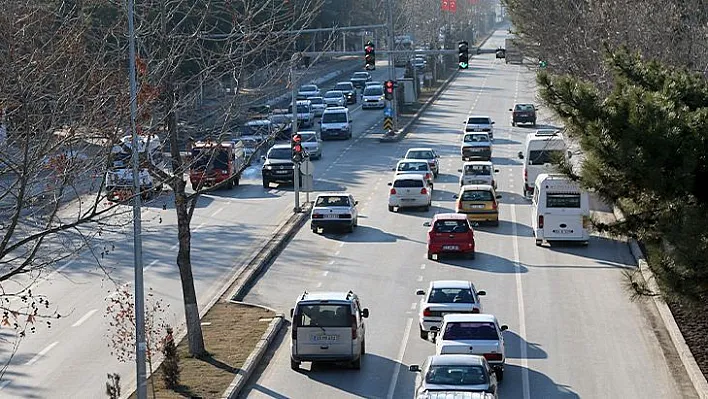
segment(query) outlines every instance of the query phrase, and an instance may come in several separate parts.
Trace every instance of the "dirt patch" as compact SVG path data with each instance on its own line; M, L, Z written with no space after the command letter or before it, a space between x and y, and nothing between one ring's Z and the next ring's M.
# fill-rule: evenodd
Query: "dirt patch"
M228 387L255 346L267 329L275 313L261 308L220 301L213 306L202 319L204 339L209 356L202 359L190 357L186 337L178 344L179 361L181 372L181 385L175 390L168 389L163 385L161 368L154 373L155 391L155 398L173 399L182 398L219 398ZM148 396L152 397L151 377L148 383ZM136 399L134 392L130 399Z
M669 298L667 303L675 319L684 338L704 376L708 379L708 305L705 300L701 303L689 303L677 299Z

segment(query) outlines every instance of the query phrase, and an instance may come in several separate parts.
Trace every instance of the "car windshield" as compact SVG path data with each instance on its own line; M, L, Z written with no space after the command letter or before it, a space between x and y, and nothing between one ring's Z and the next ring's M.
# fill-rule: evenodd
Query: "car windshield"
M443 333L443 340L500 340L496 329L494 323L490 322L452 322L447 324Z
M361 79L365 79L368 78L368 74L364 72L357 72L353 74L353 78Z
M547 208L576 208L576 209L581 207L581 195L578 193L546 193L546 204Z
M351 306L344 304L314 304L312 305L299 305L294 320L297 327L351 327Z
M393 187L400 188L419 188L424 187L424 183L422 179L400 179L402 180L398 180L394 181Z
M303 142L316 142L317 140L316 134L312 133L300 133L301 138Z
M315 204L315 207L337 207L341 206L346 207L350 206L350 202L348 196L319 196Z
M335 86L335 90L345 91L349 91L353 89L352 88L351 83L340 83Z
M428 150L423 150L425 151L410 151L406 154L406 158L413 159L426 159L426 160L435 158L435 156L433 152Z
M366 88L365 89L363 93L364 96L379 96L383 94L383 88L375 86L370 86Z
M533 111L535 110L533 105L529 104L517 104L515 107L515 111L523 111L528 112Z
M439 385L481 385L489 383L483 367L478 365L431 365L425 376L425 383Z
M466 165L465 168L465 175L485 176L489 176L492 174L491 171L491 166L487 165Z
M321 123L346 123L347 121L347 117L345 113L343 112L325 112L322 117Z
M317 91L317 87L312 85L303 85L302 87L301 85L300 91L305 92L310 92Z
M491 120L488 118L478 118L473 117L469 118L467 123L469 124L480 125L484 125L491 124Z
M462 303L471 304L475 303L471 290L467 288L434 288L429 295L428 303Z
M343 93L340 91L330 91L325 94L325 98L339 98L343 96Z
M269 159L290 160L292 156L292 150L289 148L270 148L272 149L268 152L267 157Z
M464 136L464 142L468 143L481 142L489 142L489 138L487 134L468 134Z
M297 113L301 113L299 114L305 113L309 113L310 111L310 107L306 105L297 104ZM291 105L288 109L289 112L292 113L292 107Z
M242 134L245 135L268 135L269 133L269 125L252 125L248 124L243 127L243 131Z
M322 104L324 103L323 98L319 97L312 97L308 100L310 100L311 104Z
M228 169L229 155L226 150L217 150L215 156L213 151L209 150L203 150L200 148L193 148L192 151L193 166L196 168L206 168L210 161L212 162L212 168L215 169L224 170Z
M400 171L410 171L423 172L427 172L429 168L427 163L421 162L402 162L398 164L397 170Z
M493 201L494 197L490 191L484 190L467 190L462 193L461 200L464 201Z
M434 227L434 231L437 233L467 233L470 229L468 222L465 220L459 220L439 220L435 222Z
M528 160L529 165L542 165L548 163L558 164L563 158L564 152L560 150L550 150L546 151L542 150L535 151L530 151L529 155Z

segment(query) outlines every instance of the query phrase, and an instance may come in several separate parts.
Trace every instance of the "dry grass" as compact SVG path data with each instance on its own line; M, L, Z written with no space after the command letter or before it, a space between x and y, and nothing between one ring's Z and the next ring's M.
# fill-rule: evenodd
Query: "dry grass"
M203 359L197 359L189 356L186 338L179 343L178 350L180 358L181 386L174 390L170 390L164 387L160 368L154 374L156 397L161 399L202 398L220 398L270 324L270 319L275 316L272 312L259 308L220 301L212 307L202 319L205 344L210 356ZM148 396L153 398L151 381L148 381ZM130 399L136 398L135 392Z

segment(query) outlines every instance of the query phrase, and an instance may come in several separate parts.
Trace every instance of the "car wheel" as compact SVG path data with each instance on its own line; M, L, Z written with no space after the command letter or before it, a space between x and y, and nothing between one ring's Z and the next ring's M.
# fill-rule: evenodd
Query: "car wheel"
M389 212L394 212L394 207L389 205L388 208Z
M363 339L361 345L361 349L360 353L362 357L365 355L366 351L366 344L365 339Z
M535 120L532 122L532 126L535 127L536 127L537 124Z
M583 246L587 246L589 245L589 241L583 241L582 244Z
M361 366L361 356L354 361L353 361L351 365L353 369L358 370L360 370Z
M356 225L352 224L348 227L347 232L349 233L353 233L354 231L355 226Z
M496 370L497 381L499 382L503 381L504 371L502 370Z
M291 369L297 371L299 370L300 362L295 361L291 359L290 361L290 365Z
M492 226L497 227L498 227L500 223L499 220L496 220L492 222Z
M434 254L430 252L427 253L427 257L429 260L433 260L433 258Z
M192 190L195 191L197 190L197 185L196 185L192 183L191 186Z
M425 206L424 205L423 210L424 212L428 212L430 209L429 205Z
M423 330L422 327L419 326L420 338L426 340L428 340L428 332Z
M537 246L541 246L542 244L542 240L538 239L535 240L535 245Z
M439 172L434 172L433 174L434 178L438 178Z
M232 183L232 187L239 186L240 184L240 177L236 177L233 181Z
M476 254L473 250L473 252L467 254L467 258L473 260L476 258Z
M266 180L263 180L262 185L263 183L263 188L269 188L270 186L270 181Z
M511 124L514 128L516 125L516 123L512 121L512 124Z

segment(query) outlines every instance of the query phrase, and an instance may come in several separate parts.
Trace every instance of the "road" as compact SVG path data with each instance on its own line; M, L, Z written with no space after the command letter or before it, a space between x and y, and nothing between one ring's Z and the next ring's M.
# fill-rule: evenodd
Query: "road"
M568 246L536 247L529 227L531 220L530 202L522 197L522 168L516 157L524 137L532 128L511 128L508 109L516 102L534 102L535 90L531 73L523 66L506 65L491 54L475 55L469 70L462 71L438 101L428 109L407 138L398 144L382 145L371 137L360 141L357 153L341 160L329 180L353 194L361 205L359 227L351 234L313 234L308 227L302 229L244 300L267 305L287 314L302 291L356 291L370 312L367 327L367 352L359 372L334 366L304 364L300 373L289 368L289 334L284 332L267 365L263 366L244 396L251 398L412 398L415 378L406 366L421 363L434 352L434 344L418 338L416 290L436 279L467 279L488 293L483 299L485 309L510 327L506 334L508 364L499 395L503 398L670 398L691 397L691 392L682 392L676 380L686 379L681 367L665 358L661 348L666 342L658 338L651 321L657 316L652 304L631 303L624 288L622 271L633 267L634 262L625 244L598 236L592 238L588 247ZM432 261L426 259L426 229L421 225L435 213L453 210L458 185L459 147L463 122L469 113L493 116L495 124L494 162L500 170L497 178L502 198L500 226L477 228L477 259ZM441 153L441 173L435 184L433 208L428 212L391 213L386 208L391 168L408 147L432 146ZM485 45L491 49L503 44L506 31L498 31ZM551 119L541 111L540 123Z
M101 248L92 254L84 253L71 260L58 264L54 270L41 276L33 286L33 291L45 295L63 317L52 321L51 329L40 323L36 334L30 334L21 343L0 383L0 398L92 398L105 396L106 373L121 373L124 390L135 384L134 362L120 363L112 355L108 344L110 336L105 309L111 298L116 298L116 286L125 287L132 292L133 271L132 226L127 224L110 233L108 227L103 235L106 253ZM255 164L244 173L240 186L230 191L219 191L201 197L192 221L192 264L199 305L203 308L219 291L228 279L256 250L292 212L294 200L291 187L261 188L260 165ZM169 310L154 315L173 325L182 325L184 317L179 276L176 266L176 222L172 197L165 195L146 205L143 211L143 253L145 269L145 286L149 291L148 304L160 302ZM334 167L358 148L362 136L381 129L382 110L361 110L359 104L349 106L354 120L353 140L325 142L322 160L315 161L316 190L340 190L342 183L329 178L340 168ZM380 62L377 70L372 73L374 80L385 80L388 74L385 62ZM12 353L4 350L0 359L4 364ZM14 338L6 328L0 331L3 338ZM100 260L105 271L96 266L93 256ZM129 220L129 212L121 218L124 223ZM20 283L29 281L21 278Z

